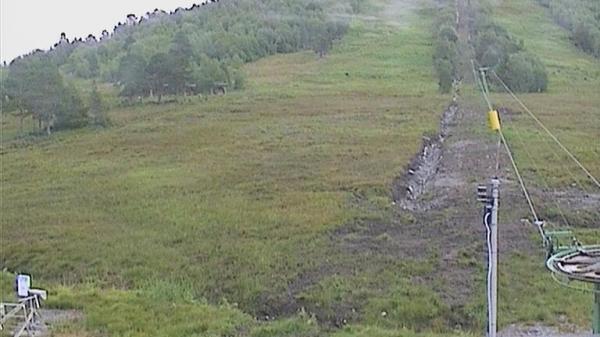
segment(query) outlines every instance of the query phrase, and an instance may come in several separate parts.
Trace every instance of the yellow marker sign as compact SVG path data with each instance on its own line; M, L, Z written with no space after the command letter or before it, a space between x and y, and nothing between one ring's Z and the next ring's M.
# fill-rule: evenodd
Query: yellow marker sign
M501 125L499 115L497 111L495 110L491 110L493 111L489 111L488 116L488 120L490 128L494 131L497 131L501 129Z

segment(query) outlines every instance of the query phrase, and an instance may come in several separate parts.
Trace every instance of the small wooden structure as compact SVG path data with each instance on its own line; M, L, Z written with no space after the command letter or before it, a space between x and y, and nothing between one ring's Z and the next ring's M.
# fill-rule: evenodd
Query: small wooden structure
M41 304L41 298L37 295L33 295L28 297L19 299L17 303L0 303L0 331L7 331L12 334L13 337L20 337L25 335L30 336L34 336L34 326L41 317L39 311Z
M16 281L16 288L18 299L16 303L0 303L0 331L6 331L14 337L20 337L25 335L33 337L35 333L35 325L40 321L41 317L39 310L41 306L41 301L46 299L47 294L45 290L35 289L30 289L30 276L26 275L18 275Z

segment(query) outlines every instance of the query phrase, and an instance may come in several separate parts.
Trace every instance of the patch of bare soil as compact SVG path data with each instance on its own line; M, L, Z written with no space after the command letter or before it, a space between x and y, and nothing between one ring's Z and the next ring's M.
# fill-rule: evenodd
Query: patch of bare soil
M518 186L513 179L506 155L501 156L501 170L495 173L495 166L497 143L492 137L485 137L478 131L486 128L484 115L470 108L451 105L444 114L438 139L435 143L426 143L422 152L410 168L407 175L399 178L394 188L394 195L397 200L399 218L406 212L410 212L417 221L417 225L402 226L404 240L425 241L438 247L440 259L438 266L428 281L444 280L445 285L437 289L442 297L452 306L461 306L467 303L471 297L477 268L485 261L485 231L481 220L483 206L476 201L475 193L478 183L487 183L492 176L497 174L502 181L501 194L503 212L500 219L501 255L517 249L525 252L534 250L528 237L535 229L524 225L519 220L527 214Z
M501 170L495 173L497 143L495 138L485 136L486 121L485 114L453 102L446 110L441 121L439 134L425 139L422 150L411 163L404 174L395 181L392 192L396 205L395 216L391 223L366 221L347 225L337 230L335 235L343 249L352 254L364 254L381 255L401 260L414 260L433 265L433 271L418 277L413 277L414 281L428 286L436 291L456 315L450 323L459 326L467 326L471 323L462 311L473 299L478 276L487 259L485 244L485 229L482 223L482 205L476 201L476 188L479 183L487 183L492 176L497 174L502 181L501 194L503 212L500 219L500 253L502 257L515 250L534 253L538 247L534 246L529 239L536 228L522 224L521 218L527 217L527 210L517 183L513 180L508 158L501 155Z
M568 333L560 332L553 328L547 327L541 325L527 326L512 325L499 332L498 336L501 337L595 337L592 333L588 332L574 332Z
M39 316L33 323L29 331L30 331L32 336L40 337L53 336L52 331L52 326L59 326L64 324L68 324L83 318L82 312L75 310L42 309L38 310Z
M436 206L435 202L440 200L429 200L429 203L423 202L422 198L431 188L431 184L438 178L438 174L443 160L444 142L449 135L458 111L458 105L454 103L447 108L443 114L440 129L440 133L434 137L424 137L424 143L419 155L412 160L406 173L396 181L394 188L394 202L399 203L402 208L412 211L421 210L425 210ZM447 185L454 185L461 184L461 181L455 177L446 176L441 183Z

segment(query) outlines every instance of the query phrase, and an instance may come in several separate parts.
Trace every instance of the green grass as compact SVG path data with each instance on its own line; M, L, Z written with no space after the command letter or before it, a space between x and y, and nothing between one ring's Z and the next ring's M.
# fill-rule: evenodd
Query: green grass
M223 97L193 98L178 104L110 109L113 127L103 130L88 129L58 133L50 137L19 136L17 120L2 116L2 145L1 266L15 272L31 272L35 285L50 289L49 307L82 310L85 319L57 329L57 336L329 336L410 337L466 336L448 324L455 319L473 321L474 328L484 325L484 270L479 271L478 289L464 317L442 303L435 290L417 281L431 272L437 259L417 261L343 250L332 234L344 224L360 223L365 219L386 222L391 215L390 185L421 147L421 136L436 132L441 112L450 97L437 95L437 82L431 66L431 9L418 15L403 13L400 27L367 18L354 20L349 34L322 60L310 52L270 57L246 66L247 88ZM600 75L598 61L575 50L551 18L531 1L502 1L495 18L540 56L551 72L549 93L524 95L524 99L594 173L600 175L598 140ZM510 255L503 262L501 281L501 324L540 321L556 325L562 314L575 324L586 325L589 297L559 288L549 277L533 278L531 273L543 274L543 256ZM571 179L562 166L565 161L544 159L542 170L536 170L522 144L530 144L533 155L542 160L548 150L523 114L506 121L506 133L529 180L541 185L544 178L558 188ZM265 312L280 311L291 301L299 312L287 312L275 321L262 322ZM12 291L12 274L1 273L0 285L4 296ZM581 239L598 242L598 230L578 230ZM479 265L466 252L463 263ZM493 100L508 104L506 96L495 95ZM334 329L335 323L347 321L344 328Z
M600 110L600 97L597 93L600 86L600 61L573 47L568 38L569 33L552 22L549 12L534 1L507 1L497 8L498 20L506 26L512 34L525 41L527 48L538 55L547 67L550 81L548 94L533 94L521 96L523 100L543 122L595 177L600 177ZM563 191L576 188L586 193L600 193L598 189L586 175L525 113L509 118L509 122L505 123L507 137L515 151L517 160L523 171L526 178L536 187L552 191ZM553 221L565 226L564 222L559 215L561 208L570 224L576 227L597 227L600 222L600 213L594 210L582 211L575 211L564 201L557 204L548 200L535 199ZM497 101L519 111L523 109L510 102L508 96L497 96Z
M524 102L596 177L600 176L600 104L600 61L576 49L569 41L567 32L555 24L546 9L529 0L506 0L498 3L494 10L494 18L518 38L524 40L526 48L541 58L549 73L548 93L518 95ZM533 254L514 254L504 257L500 270L500 324L504 326L514 323L542 323L561 326L566 321L581 327L590 327L592 294L563 288L553 280L543 265L544 251ZM542 197L541 191L550 192L578 191L586 193L600 193L588 178L511 98L505 94L492 94L492 100L499 106L505 106L519 113L503 117L504 131L528 186L532 191L533 198L541 218L549 220L549 228L567 227L559 213L558 206L548 195ZM580 209L580 202L559 200L558 204L580 240L586 244L600 244L600 214L596 208ZM482 287L479 299L474 301L474 311L484 310L485 300ZM532 245L540 245L539 235L532 238ZM504 210L509 213L515 210Z
M385 299L386 288L374 290L368 287L390 287L382 280L363 282L367 268L376 274L391 264L375 259L356 264L352 256L336 247L330 236L333 229L362 217L389 217L391 183L421 146L421 135L435 132L446 97L439 96L431 65L431 50L428 19L411 16L402 28L368 20L355 20L348 35L322 60L310 52L270 57L247 66L248 89L225 96L194 99L178 104L111 109L109 114L114 126L105 130L77 130L37 139L17 137L15 122L3 116L2 195L2 268L34 275L35 282L51 289L49 307L82 309L86 318L74 331L96 335L133 336L165 335L196 336L247 335L256 336L308 335L330 324L301 316L268 324L257 323L253 318L286 302L289 284L301 276L323 270L297 298L315 311L334 310L339 297L353 294L350 287L337 289L329 267L341 265L339 282L364 286L364 292ZM361 297L352 297L351 304L359 306Z
M517 37L524 40L527 49L539 56L549 71L549 86L547 94L535 94L521 95L522 99L574 154L596 177L600 176L600 147L597 141L600 136L600 98L597 94L600 86L600 61L574 48L569 40L567 31L554 24L548 11L533 1L522 1L510 0L502 3L496 10L498 21ZM530 146L533 160L538 162L542 172L539 176L547 177L550 184L564 184L578 178L585 187L592 187L590 181L585 182L585 175L578 172L578 168L564 156L556 145L545 145L553 142L525 115L520 115L508 124L510 135L514 137L520 137L524 143ZM524 151L517 141L513 141L517 153L525 156ZM497 101L508 105L508 96L498 96ZM532 170L531 163L521 160L526 170ZM513 104L508 106L523 111ZM558 159L552 152L558 152ZM570 175L569 171L573 172L574 177Z

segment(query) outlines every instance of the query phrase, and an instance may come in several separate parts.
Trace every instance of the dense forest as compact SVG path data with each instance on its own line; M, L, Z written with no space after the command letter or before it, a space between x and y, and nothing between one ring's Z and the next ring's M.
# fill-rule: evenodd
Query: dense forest
M39 122L40 128L50 132L55 128L68 128L97 122L98 118L86 117L90 110L100 111L98 107L91 107L93 99L81 99L76 87L69 83L70 77L110 83L117 87L121 95L130 100L145 97L156 97L159 101L163 95L204 94L242 88L244 81L240 68L243 64L276 53L287 53L302 50L314 50L318 57L325 56L335 40L343 36L348 28L347 14L359 11L361 6L359 1L350 0L342 1L318 0L307 2L287 0L229 0L206 3L168 13L160 10L149 12L141 19L129 14L125 23L119 23L111 32L105 31L99 39L90 35L84 40L80 38L71 41L63 34L59 42L49 51L37 51L15 60L6 68L2 69L3 85L2 89L3 111L10 111L24 117L31 116Z
M572 40L576 46L595 57L600 58L600 1L596 0L537 0L544 6L549 8L554 18L558 24L570 31Z

